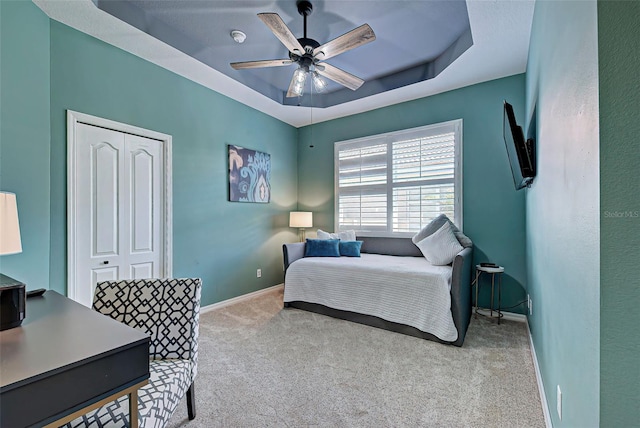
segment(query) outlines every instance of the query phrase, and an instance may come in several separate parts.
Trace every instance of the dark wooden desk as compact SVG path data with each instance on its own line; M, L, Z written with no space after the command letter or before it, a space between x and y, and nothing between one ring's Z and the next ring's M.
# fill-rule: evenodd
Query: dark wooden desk
M127 394L133 394L132 426L137 426L137 389L148 382L149 374L149 337L143 333L83 306L53 291L47 291L43 296L27 299L26 318L21 326L0 332L0 427L12 427L43 426L72 416L76 417L97 404Z

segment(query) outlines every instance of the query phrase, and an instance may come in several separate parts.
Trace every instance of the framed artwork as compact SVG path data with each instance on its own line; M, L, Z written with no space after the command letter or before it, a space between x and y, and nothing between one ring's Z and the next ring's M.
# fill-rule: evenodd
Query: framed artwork
M269 154L233 145L228 145L229 171L229 201L236 202L265 203L270 203L270 177L271 167Z

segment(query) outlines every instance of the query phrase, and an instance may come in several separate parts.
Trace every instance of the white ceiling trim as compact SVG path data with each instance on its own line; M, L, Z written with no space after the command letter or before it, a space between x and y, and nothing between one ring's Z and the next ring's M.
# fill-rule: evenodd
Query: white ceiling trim
M164 43L97 8L91 0L32 0L35 4L51 18L146 60L291 125L298 127L351 115L483 82L524 72L526 68L534 4L534 0L466 0L474 44L438 76L432 79L350 102L327 108L309 108L282 105L253 90Z

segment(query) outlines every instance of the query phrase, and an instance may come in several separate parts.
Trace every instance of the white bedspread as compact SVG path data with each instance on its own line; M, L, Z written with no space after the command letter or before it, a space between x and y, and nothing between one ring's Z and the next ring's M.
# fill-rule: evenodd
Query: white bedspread
M434 335L444 341L456 341L458 334L452 319L450 294L452 270L452 266L433 266L423 257L398 257L363 253L360 258L341 257L337 258L316 257L304 258L297 260L289 266L286 272L284 302L300 301L319 304L332 308L374 316L390 321L411 326Z

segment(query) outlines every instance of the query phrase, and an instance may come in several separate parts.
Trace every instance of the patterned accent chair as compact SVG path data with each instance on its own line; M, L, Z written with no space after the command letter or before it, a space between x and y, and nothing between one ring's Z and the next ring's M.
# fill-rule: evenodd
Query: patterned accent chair
M150 337L150 374L149 383L138 391L139 428L160 428L165 426L186 393L189 421L195 418L194 380L197 373L199 318L201 290L201 279L181 279L154 279L111 281L99 283L96 288L93 304L94 310L139 330L146 332ZM129 427L129 411L128 394L117 400L107 404L67 424L67 428L86 427Z

